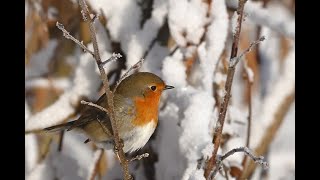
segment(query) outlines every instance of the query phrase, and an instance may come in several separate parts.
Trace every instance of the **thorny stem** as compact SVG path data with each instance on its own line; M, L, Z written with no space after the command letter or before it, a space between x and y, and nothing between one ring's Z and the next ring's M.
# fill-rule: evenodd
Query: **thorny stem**
M243 152L248 156L256 163L261 164L266 170L268 167L268 163L265 161L263 156L260 156L258 157L253 154L249 148L245 147L238 147L240 148L235 148L231 150L222 156L218 156L217 160L216 161L217 167L212 173L211 177L214 177L217 173L220 168L221 168L223 160L224 160L230 156L237 152Z
M225 86L225 90L226 94L225 93L224 99L220 107L218 120L216 124L216 127L214 131L213 139L214 149L211 157L208 162L205 170L204 175L207 180L208 180L212 177L208 176L212 173L210 173L216 165L215 159L220 145L223 127L226 113L230 97L231 97L231 90L233 78L235 72L235 68L236 62L234 66L229 66L227 74L227 78ZM241 27L243 17L243 13L244 7L246 0L239 0L238 7L237 11L238 15L236 31L233 38L232 50L231 53L230 62L231 64L231 60L237 56L238 46L240 37Z
M108 109L110 119L113 133L113 136L115 144L115 148L119 151L120 163L122 167L124 174L124 176L125 180L133 179L129 172L128 166L128 162L123 151L123 143L121 147L121 145L118 130L117 122L115 118L114 107L113 98L113 94L110 90L109 84L107 76L103 67L103 64L100 57L99 50L96 37L96 33L94 25L94 22L90 16L90 11L89 13L88 7L85 2L85 0L79 0L79 4L80 4L82 10L81 11L84 21L88 22L89 24L90 34L93 45L94 51L94 57L98 66L101 76L101 77L107 98L106 100L108 105L107 109Z

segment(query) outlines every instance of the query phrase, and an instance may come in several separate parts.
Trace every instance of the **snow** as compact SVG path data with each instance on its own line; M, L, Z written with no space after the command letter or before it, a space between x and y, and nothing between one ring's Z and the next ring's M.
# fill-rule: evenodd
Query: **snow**
M92 159L92 162L89 168L89 172L88 175L89 175L87 179L89 180L93 179L92 178L93 173L97 167L97 164L104 151L100 149L99 149L95 151Z
M50 179L54 179L54 174L50 165L47 161L43 161L34 168L25 178L27 180L37 180Z
M37 164L39 151L38 146L36 135L32 134L28 134L26 135L25 136L25 173L28 174ZM31 114L28 104L25 101L25 120L27 120Z
M127 62L126 63L127 67L129 67L136 63L137 61L141 59L143 55L147 50L153 40L155 39L158 32L160 28L163 24L166 16L168 12L167 7L168 4L166 0L157 0L159 1L154 1L152 14L150 18L146 21L142 29L137 31L135 34L133 34L128 44Z
M68 90L59 97L59 99L50 106L38 113L33 115L27 120L25 130L29 131L42 129L47 127L59 124L74 112L73 104L79 103L81 96L87 96L92 97L95 93L100 82L101 82L98 74L93 70L96 66L95 62L92 58L90 54L84 54L80 56L79 64L76 70L74 80L74 84L71 89Z
M66 78L56 78L48 80L47 78L36 78L34 79L26 80L25 85L25 89L29 89L37 87L38 88L47 88L52 87L57 89L61 89L64 90L70 88L71 84L70 80Z
M213 89L212 88L212 83L214 79L213 74L216 65L224 49L227 36L228 32L228 22L229 24L228 16L224 0L217 0L212 3L211 13L212 21L208 29L208 33L206 39L206 44L201 44L198 49L199 58L200 64L200 70L203 74L201 79L202 85L207 92L212 93Z
M182 61L182 54L178 49L172 57L169 57L171 56L166 57L163 63L163 71L162 71L165 76L163 77L165 82L170 85L174 86L174 87L178 88L186 86L186 72L185 74L186 69Z
M98 12L102 11L106 17L108 21L107 22L107 27L109 31L112 40L117 42L121 42L121 46L122 50L126 53L128 52L128 42L130 42L131 34L135 33L139 28L141 13L138 6L136 1L130 0L115 1L113 0L93 0L88 2L93 9Z
M206 17L208 7L207 4L200 0L192 0L188 1L182 0L169 0L169 5L168 22L171 34L176 42L180 46L186 46L187 42L193 43L194 44L198 44L204 32L204 26L208 21ZM185 36L183 35L185 32Z
M45 47L40 50L37 54L31 56L29 61L31 61L26 65L25 78L27 79L31 77L41 76L42 75L48 72L48 64L53 55L54 51L57 46L57 40L50 40Z
M269 27L270 28L275 31L282 33L284 35L294 39L295 37L295 21L294 17L289 16L289 14L283 7L279 7L279 3L273 7L268 8L262 8L260 3L249 1L245 4L244 12L248 14L249 19L256 23L257 24ZM238 4L238 0L230 0L226 1L226 2L229 7L231 7L236 8Z

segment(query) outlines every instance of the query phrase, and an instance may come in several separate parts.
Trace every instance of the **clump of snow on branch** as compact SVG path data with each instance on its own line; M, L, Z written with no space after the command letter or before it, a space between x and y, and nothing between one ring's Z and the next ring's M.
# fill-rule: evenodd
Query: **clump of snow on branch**
M171 58L170 56L166 57L163 63L163 69L164 79L166 83L174 86L177 87L177 88L186 86L186 76L185 71L186 69L182 61L182 53L178 50Z
M151 16L144 24L142 29L137 31L131 38L128 44L127 62L126 63L127 67L129 67L136 63L137 59L141 59L143 55L148 49L148 48L153 40L155 39L158 32L160 28L163 24L166 16L168 12L167 8L168 4L167 0L157 0L159 1L154 1L153 8L152 6L153 10Z
M115 1L113 0L93 0L88 2L92 7L92 8L98 12L102 11L106 17L108 21L107 22L107 27L110 33L111 39L112 40L117 42L121 42L121 47L124 53L128 53L128 43L130 40L132 35L139 29L141 17L141 12L136 1L130 0Z
M186 46L187 42L198 44L204 32L204 27L208 20L206 16L208 7L208 5L201 0L192 0L188 1L182 0L169 0L169 7L168 22L170 29L171 34L179 46Z
M249 14L249 18L255 23L268 27L275 31L279 32L289 37L294 38L295 38L295 19L290 16L288 16L284 8L281 8L281 11L276 11L274 8L270 9L268 7L266 8L262 8L262 4L257 2L247 1L245 7L244 12L248 14ZM226 2L229 7L235 8L237 7L238 1L236 0L228 0ZM275 5L279 7L279 4ZM280 14L278 15L277 16L277 12Z

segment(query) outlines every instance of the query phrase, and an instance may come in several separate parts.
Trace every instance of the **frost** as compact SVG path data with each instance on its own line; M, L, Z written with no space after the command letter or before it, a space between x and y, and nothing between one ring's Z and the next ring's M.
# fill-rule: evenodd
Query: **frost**
M234 36L236 33L237 29L238 15L236 11L235 11L231 19L231 23L232 35Z

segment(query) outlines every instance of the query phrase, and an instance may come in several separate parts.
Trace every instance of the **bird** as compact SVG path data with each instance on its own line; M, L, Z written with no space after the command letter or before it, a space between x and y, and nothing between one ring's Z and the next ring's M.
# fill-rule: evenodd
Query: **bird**
M122 80L115 90L113 99L114 107L115 119L117 122L119 137L122 141L123 145L123 150L126 154L128 152L130 153L138 150L145 146L156 129L158 122L158 118L160 98L163 91L174 88L173 86L167 85L165 83L159 76L149 72L138 72L129 76ZM96 108L87 105L82 111L78 119L66 123L45 128L44 130L48 132L62 131L65 130L69 131L74 129L87 135L88 138L85 142L93 141L100 147L107 149L114 147L112 130L110 119L106 113ZM104 94L94 103L105 108L107 107L107 96ZM100 123L103 123L106 128L104 130Z

